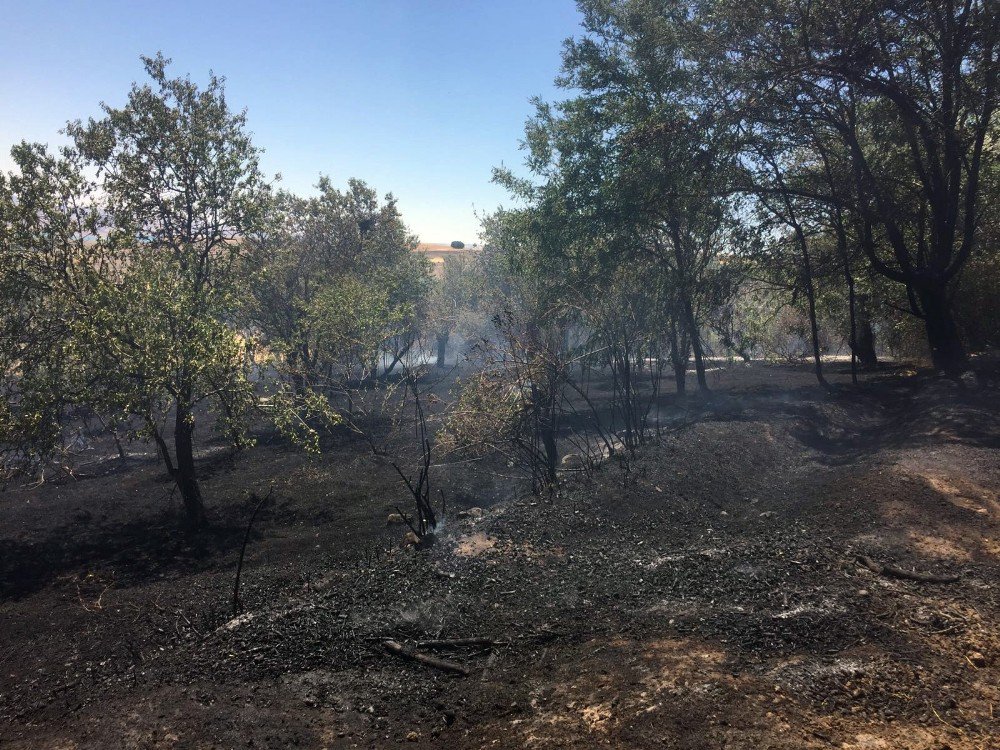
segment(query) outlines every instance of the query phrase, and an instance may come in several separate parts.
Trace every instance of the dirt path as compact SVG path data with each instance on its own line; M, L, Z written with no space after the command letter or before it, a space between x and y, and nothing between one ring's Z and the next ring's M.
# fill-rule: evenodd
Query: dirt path
M569 481L558 498L497 502L480 517L449 518L428 551L378 550L402 533L383 526L390 480L369 472L347 492L363 463L348 472L264 452L242 470L283 475L301 493L319 499L276 511L256 545L247 613L234 621L213 610L231 579L231 545L222 535L211 553L152 572L151 566L125 567L113 587L66 562L66 577L38 581L0 606L0 745L6 748L205 747L420 747L915 748L996 748L1000 734L1000 606L995 585L1000 568L1000 439L997 391L964 392L946 384L892 380L849 395L822 393L797 372L757 373L688 410L686 423L623 466L611 462L589 481ZM460 678L385 654L380 641L474 637L492 638L501 644L440 652L473 672ZM930 584L877 575L857 561L860 555L903 569L960 575L956 584ZM369 555L338 556L334 546L371 545ZM322 513L318 494L332 490L343 500ZM151 477L129 474L126 481L147 487Z

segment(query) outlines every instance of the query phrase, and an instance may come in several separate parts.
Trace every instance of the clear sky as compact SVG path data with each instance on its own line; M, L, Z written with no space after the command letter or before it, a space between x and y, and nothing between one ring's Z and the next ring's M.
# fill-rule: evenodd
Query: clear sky
M256 144L264 149L263 166L268 173L282 173L284 188L306 194L322 172L339 186L352 176L364 179L381 193L394 192L409 227L427 242L473 241L479 225L474 213L492 210L507 199L503 191L489 182L493 166L519 166L524 158L518 148L532 95L554 98L553 78L558 72L562 39L577 33L579 19L573 0L334 0L319 2L240 0L97 0L74 2L47 0L0 0L0 168L10 169L9 147L23 138L58 146L65 121L99 114L98 102L121 105L132 81L144 78L139 55L161 51L174 62L170 72L204 82L210 69L227 78L227 95L232 107L246 107Z

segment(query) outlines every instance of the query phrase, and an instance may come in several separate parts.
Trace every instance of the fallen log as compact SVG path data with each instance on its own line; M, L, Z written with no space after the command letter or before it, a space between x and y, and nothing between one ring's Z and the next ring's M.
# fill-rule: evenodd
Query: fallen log
M465 676L470 675L470 670L458 663L419 653L407 649L400 643L393 640L387 640L383 642L383 647L390 653L405 659L417 662L439 670Z
M860 555L857 559L862 565L876 574L901 579L927 583L953 583L959 580L960 576L951 574L939 575L906 570L893 566L880 564L868 556Z
M492 647L506 645L508 643L501 641L497 641L489 638L475 637L469 638L442 639L419 641L415 644L417 648L430 650L469 647Z

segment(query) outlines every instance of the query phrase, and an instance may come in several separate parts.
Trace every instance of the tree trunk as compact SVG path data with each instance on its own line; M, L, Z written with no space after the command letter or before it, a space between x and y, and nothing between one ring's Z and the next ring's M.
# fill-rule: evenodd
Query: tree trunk
M176 460L174 478L182 498L188 523L192 528L204 527L206 520L205 509L196 475L193 447L194 420L189 407L185 404L178 403L176 412L174 437Z
M558 451L555 436L555 428L554 419L550 416L545 418L540 426L540 435L545 453L546 465L546 478L549 483L554 483L557 477L558 457Z
M685 323L695 361L697 381L702 392L709 392L705 371L701 341L692 298L692 294L687 276L687 266L679 224L672 222L671 229L677 276L679 300L681 305Z
M166 443L157 426L150 417L146 419L148 423L159 453L166 467L168 475L173 479L176 474L176 469L170 454Z
M917 287L916 292L922 308L926 331L934 368L950 376L961 374L967 367L967 357L956 326L946 288L944 284L931 282Z
M815 292L810 278L808 282L806 291L808 303L808 309L815 369L816 376L819 383L824 386L828 385L823 372L819 339L819 334L816 310L815 297Z
M802 226L797 218L795 209L783 181L780 170L774 160L769 159L779 184L786 212L784 216L772 209L793 231L801 252L802 268L802 281L808 304L808 311L816 376L819 383L825 387L829 387L823 373L815 299L815 289L807 239ZM845 237L841 232L841 241Z
M859 350L857 304L857 298L853 274L851 268L849 254L847 248L847 238L839 208L836 213L836 221L835 226L838 239L838 248L841 254L845 279L848 292L849 320L849 347L851 354L851 370L852 384L858 385L858 362L860 357ZM869 324L868 330L870 334L871 329Z
M543 464L540 468L543 476L540 477L542 485L554 483L557 477L558 457L558 450L556 440L555 404L551 402L552 396L551 391L547 396L549 403L542 404L542 394L533 381L531 387L531 399L533 406L535 438L541 443L542 449L541 459Z
M683 359L677 359L673 364L675 383L675 388L678 395L684 395L686 392L686 374L687 366Z
M704 358L698 326L693 309L693 305L690 298L686 297L684 303L686 322L692 350L694 358L697 380L699 388L702 392L709 392L709 387L707 381L704 362Z
M854 342L853 349L863 370L873 370L877 368L878 360L875 345L875 338L867 297L863 295L857 298L857 311L856 330L854 334Z
M810 326L816 378L822 386L827 388L828 384L823 373L815 297L815 288L813 280L811 261L808 249L808 243L800 224L794 218L791 222L802 253L802 266L803 284L808 304L808 314ZM789 213L791 216L791 210L789 206Z
M678 335L677 325L675 320L671 316L670 323L670 327L671 361L674 373L676 394L680 395L684 395L686 391L686 377L688 354L688 348L687 341L681 341L682 337Z
M447 365L445 363L448 343L450 336L450 332L447 330L436 334L436 346L437 350L436 359L436 367L443 368Z
M286 355L286 362L289 373L293 395L298 396L304 392L304 378L299 363L299 357L300 351L296 348L291 348Z

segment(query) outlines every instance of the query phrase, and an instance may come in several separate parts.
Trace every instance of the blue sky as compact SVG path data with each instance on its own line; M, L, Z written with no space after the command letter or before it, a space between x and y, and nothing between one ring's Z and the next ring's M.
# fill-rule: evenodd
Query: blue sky
M554 98L562 39L577 33L579 18L572 0L385 0L312 2L95 0L75 3L46 0L0 0L0 168L10 168L9 147L22 139L57 145L66 120L97 115L99 101L121 105L131 82L144 76L139 56L160 50L174 61L171 71L205 81L209 68L226 77L229 102L246 109L256 144L266 149L262 164L268 173L282 173L284 188L307 194L322 171L340 186L350 177L362 177L382 193L394 192L406 222L425 241L473 240L479 225L474 212L488 211L507 201L503 191L490 183L492 166L520 166L523 157L518 148L532 95Z

